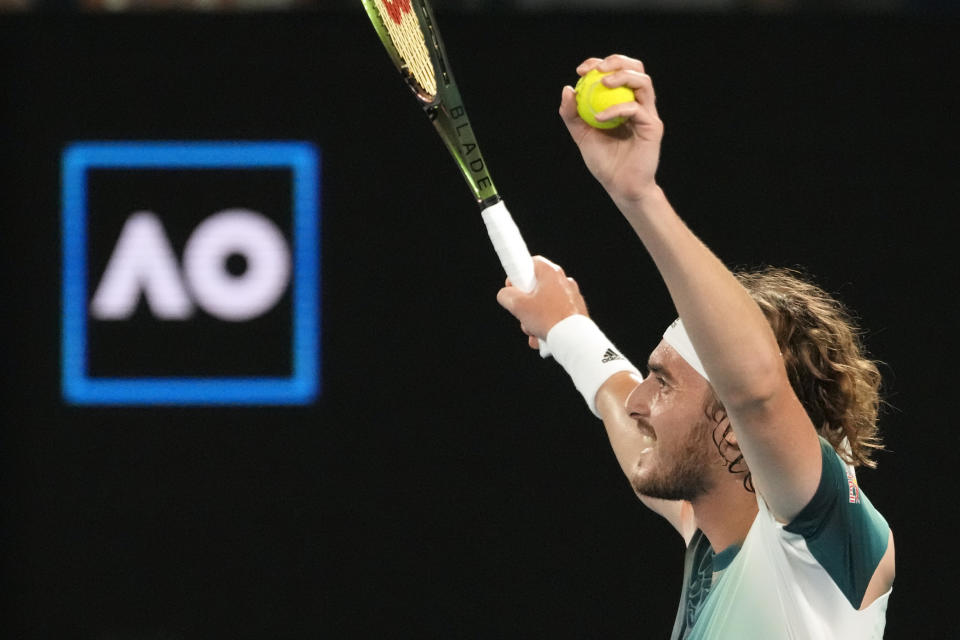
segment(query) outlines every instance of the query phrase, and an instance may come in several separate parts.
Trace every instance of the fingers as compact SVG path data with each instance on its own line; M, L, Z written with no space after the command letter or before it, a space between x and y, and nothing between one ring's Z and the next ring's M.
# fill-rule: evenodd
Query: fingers
M514 294L518 291L509 286L499 291L496 300L505 308L510 311L516 298ZM539 340L522 322L520 328L522 332L527 338L528 345L533 349L539 350Z
M576 72L581 76L585 75L591 70L595 68L604 61L603 59L594 57L592 57L585 60L577 67Z
M605 57L602 62L598 64L596 68L602 72L610 72L622 69L628 69L636 71L640 73L645 73L644 65L640 60L619 54L615 54Z
M634 91L636 102L616 105L596 115L596 119L601 122L620 117L631 120L638 125L658 125L659 119L655 104L656 98L651 77L645 71L644 64L639 60L619 54L614 54L602 59L594 57L588 58L577 67L576 72L582 76L594 69L608 74L601 81L607 88L626 87ZM575 141L582 137L588 126L579 116L577 112L575 90L565 86L561 96L560 115Z
M526 328L526 326L521 323L521 330L527 337L527 341L530 348L539 350L539 340L536 335L535 335Z
M578 314L586 315L586 306L575 280L568 277L560 266L541 256L537 256L533 258L534 273L538 283L532 292L524 292L511 284L509 279L505 280L506 285L497 292L496 299L499 304L520 321L522 331L526 336L530 347L538 350L541 341L555 324L568 316Z
M543 256L538 255L532 257L534 267L535 275L555 273L565 276L563 268ZM513 286L512 282L509 277L506 277L504 286L508 288Z
M651 77L647 74L641 61L621 55L615 54L602 60L598 58L590 58L577 67L577 73L583 75L595 68L599 71L610 74L602 78L601 82L608 88L613 88L625 86L634 90L637 100L642 104L652 104L656 101ZM575 112L575 95L569 95L572 100ZM562 100L568 98L565 87Z
M662 125L656 107L656 97L651 77L645 73L632 69L619 69L602 78L601 82L607 87L612 88L623 86L632 89L634 93L635 101L617 104L595 115L596 119L601 122L620 117L631 121L642 128L647 128L655 136L662 133Z
M622 69L627 69L643 73L645 72L643 63L640 60L619 54L614 54L602 59L600 58L592 57L585 60L577 67L576 71L581 77L593 69L603 72L610 72Z
M639 125L650 124L654 121L653 115L636 102L632 103L623 103L614 105L603 111L594 115L597 121L602 122L610 120L614 118L621 117L627 120L632 120Z
M637 101L646 104L652 104L656 101L651 77L645 73L630 69L621 69L613 72L601 79L602 83L609 88L614 88L622 86L626 86L634 91Z
M544 276L548 276L555 274L565 277L565 272L560 266L546 258L538 255L533 257L534 269L534 273L539 279Z

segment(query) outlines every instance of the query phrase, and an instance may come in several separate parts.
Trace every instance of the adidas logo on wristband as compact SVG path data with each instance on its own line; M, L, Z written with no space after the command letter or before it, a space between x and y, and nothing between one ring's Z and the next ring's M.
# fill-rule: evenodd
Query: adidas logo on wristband
M565 318L551 328L546 338L555 359L570 376L576 388L583 396L591 412L597 417L601 417L596 406L596 396L603 383L616 373L625 371L631 373L639 378L639 373L615 347L591 319L583 315L575 314Z
M604 354L603 353L602 363L607 363L616 360L623 360L623 357L614 350L612 348L608 348Z

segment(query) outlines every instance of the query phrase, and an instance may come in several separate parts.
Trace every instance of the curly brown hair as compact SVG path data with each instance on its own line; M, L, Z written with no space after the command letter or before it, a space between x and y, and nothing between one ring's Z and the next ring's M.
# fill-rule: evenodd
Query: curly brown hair
M736 277L761 308L772 328L783 357L791 385L820 435L825 438L845 461L855 466L877 467L873 455L884 448L878 433L877 418L881 402L880 393L881 376L876 362L867 356L862 340L862 332L852 315L845 306L798 271L782 268L766 267L758 270L736 272ZM842 444L844 437L849 441L849 451Z

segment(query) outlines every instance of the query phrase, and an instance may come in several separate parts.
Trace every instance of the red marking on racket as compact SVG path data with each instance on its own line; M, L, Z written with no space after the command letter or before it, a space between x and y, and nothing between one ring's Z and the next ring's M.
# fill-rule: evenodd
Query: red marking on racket
M400 26L403 14L411 12L411 0L383 0L383 3L391 20Z

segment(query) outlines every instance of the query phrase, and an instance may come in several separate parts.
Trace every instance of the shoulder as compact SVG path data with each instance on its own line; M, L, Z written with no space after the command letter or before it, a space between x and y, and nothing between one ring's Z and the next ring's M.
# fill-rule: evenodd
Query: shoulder
M810 553L825 570L855 608L859 608L874 575L883 560L888 557L887 552L891 537L889 525L859 486L854 470L845 464L825 439L820 438L822 464L821 475L817 490L807 505L782 529L786 532L802 536Z

